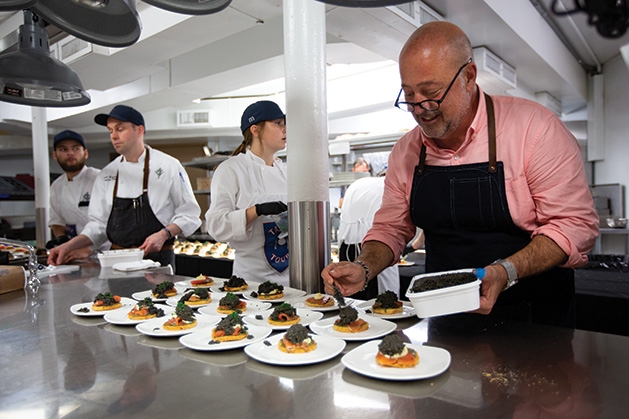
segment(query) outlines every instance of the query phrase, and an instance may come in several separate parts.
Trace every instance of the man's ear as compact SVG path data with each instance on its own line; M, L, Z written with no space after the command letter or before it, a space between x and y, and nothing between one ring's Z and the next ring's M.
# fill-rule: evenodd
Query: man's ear
M85 159L87 159L89 157L89 153L87 148L84 148L85 155Z

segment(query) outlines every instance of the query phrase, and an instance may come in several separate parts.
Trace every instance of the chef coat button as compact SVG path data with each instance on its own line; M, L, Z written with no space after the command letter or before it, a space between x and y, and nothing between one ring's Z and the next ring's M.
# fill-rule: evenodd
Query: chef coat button
M457 155L455 155L454 158L455 161L458 161L459 160L459 156Z

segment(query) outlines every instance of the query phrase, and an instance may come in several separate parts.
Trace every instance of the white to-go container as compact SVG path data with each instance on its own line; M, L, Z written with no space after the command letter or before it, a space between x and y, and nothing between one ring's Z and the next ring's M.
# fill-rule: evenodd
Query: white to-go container
M434 277L454 273L475 273L475 269L462 269L458 270L445 271L427 274L421 274L413 277L405 296L410 300L416 311L416 315L420 318L432 317L469 311L478 309L480 305L480 280L476 280L468 283L421 292L411 292L415 282L429 277Z
M112 267L114 264L122 262L132 262L139 261L143 259L144 251L140 249L120 249L118 250L114 250L104 251L98 254L98 258L100 262L101 267Z

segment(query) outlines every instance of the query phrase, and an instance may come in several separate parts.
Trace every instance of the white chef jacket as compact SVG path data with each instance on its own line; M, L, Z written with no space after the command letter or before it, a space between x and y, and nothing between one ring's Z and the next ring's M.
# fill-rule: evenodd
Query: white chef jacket
M51 184L50 193L50 203L49 226L57 225L68 226L74 225L76 229L77 234L80 234L88 222L88 206L78 206L82 202L90 203L92 187L101 169L86 166L70 181L65 173L60 176ZM98 248L101 250L107 250L111 246L108 241Z
M186 171L178 160L160 151L146 146L150 151L148 190L149 203L153 212L158 220L165 226L174 223L182 230L182 235L189 236L201 225L200 208L195 197ZM113 190L117 173L119 178L117 196L123 198L136 198L142 194L144 162L146 154L146 149L136 162L130 162L119 156L106 166L97 177L93 187L89 210L89 222L81 233L90 238L95 245L99 245L107 240L106 229L112 206L113 198Z
M381 205L384 191L384 177L365 177L354 181L347 189L343 200L338 235L338 240L347 244L360 244L373 223L374 215ZM382 293L388 290L392 291L399 295L400 282L398 266L394 265L387 268L378 275L378 292Z
M247 226L246 219L246 209L258 203L278 201L287 202L287 186L286 165L279 158L275 159L273 166L267 166L262 158L247 150L247 152L236 155L221 163L214 173L211 185L211 203L206 215L206 228L213 239L222 242L227 242L235 251L233 274L247 280L259 282L270 281L289 286L289 268L280 273L269 266L264 253L264 240L263 223L274 220L274 216L260 216Z

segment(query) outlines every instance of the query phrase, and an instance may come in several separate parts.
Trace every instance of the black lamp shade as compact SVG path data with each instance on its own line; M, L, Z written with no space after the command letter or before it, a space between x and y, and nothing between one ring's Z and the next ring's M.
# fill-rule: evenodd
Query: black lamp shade
M144 0L144 2L153 6L173 12L182 14L195 15L206 15L216 13L228 7L232 0L154 0Z
M25 10L25 24L20 26L18 50L0 54L0 100L17 104L46 107L71 107L89 104L91 100L89 94L85 91L77 74L64 64L50 56L47 32L42 25L33 24L39 20L29 10Z
M0 11L9 11L22 10L28 8L34 4L35 4L37 0L0 0Z
M141 22L135 6L135 0L39 0L31 9L38 15L66 32L79 38L100 45L114 47L123 47L131 45L139 39L141 32Z
M404 3L411 3L413 0L317 0L321 2L332 5L350 7L362 8L373 7L380 7L396 5Z

